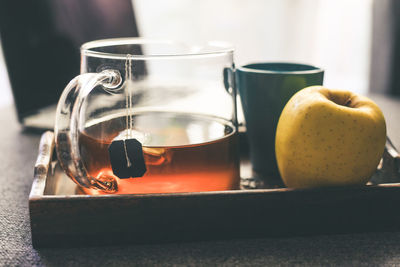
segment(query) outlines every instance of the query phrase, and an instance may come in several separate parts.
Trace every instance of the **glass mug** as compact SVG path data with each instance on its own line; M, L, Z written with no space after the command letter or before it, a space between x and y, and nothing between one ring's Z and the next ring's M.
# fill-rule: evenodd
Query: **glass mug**
M70 178L82 187L87 194L115 193L120 194L188 192L227 190L239 188L239 173L238 138L236 114L236 93L233 81L233 50L229 45L219 42L210 42L203 46L188 45L169 41L151 41L139 38L103 39L86 43L81 48L81 74L73 79L66 87L61 96L57 107L55 128L56 150L60 164Z

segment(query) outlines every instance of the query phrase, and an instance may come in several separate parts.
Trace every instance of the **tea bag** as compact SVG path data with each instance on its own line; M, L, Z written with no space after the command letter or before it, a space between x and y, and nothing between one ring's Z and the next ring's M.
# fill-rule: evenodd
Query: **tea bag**
M112 168L114 175L122 179L128 178L141 177L144 175L147 169L145 164L143 154L142 145L137 139L133 138L126 139L118 140L113 140L108 149Z
M141 177L144 175L147 169L145 164L142 146L142 143L137 139L141 139L136 131L133 130L132 89L133 84L131 80L131 73L132 69L131 62L131 56L128 54L125 66L126 73L125 92L126 125L126 129L119 134L112 142L108 148L111 165L114 175L122 179L128 178Z

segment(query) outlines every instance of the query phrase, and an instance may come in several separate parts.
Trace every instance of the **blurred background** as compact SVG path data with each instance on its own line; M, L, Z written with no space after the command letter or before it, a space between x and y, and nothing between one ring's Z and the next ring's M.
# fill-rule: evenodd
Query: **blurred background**
M191 40L198 41L220 39L228 41L235 45L236 51L235 61L238 66L257 61L291 61L318 65L326 70L325 83L329 86L346 88L359 92L365 93L368 87L368 78L370 61L372 0L338 0L334 1L314 0L252 0L248 1L232 0L224 0L216 1L210 0L196 1L168 0L170 1L154 0L146 1L134 0L140 35L147 36L167 37L174 39Z
M325 69L325 86L341 88L364 94L370 91L397 94L390 81L390 73L395 67L389 59L393 57L391 52L395 42L395 33L396 17L394 11L397 7L396 0L338 0L334 1L314 0L251 0L247 1L233 0L205 0L201 1L189 0L129 0L134 17L127 21L125 27L134 27L133 31L127 31L129 37L135 34L145 37L172 39L196 42L203 42L209 40L223 40L231 42L236 48L235 60L237 66L252 62L267 61L287 61L317 65ZM4 51L0 56L0 106L8 105L13 102L9 77L4 60ZM123 0L115 0L111 6L108 0L91 0L104 8L100 17L106 17L108 12L112 13ZM66 16L61 6L51 15L59 17ZM81 2L73 0L78 9ZM68 1L53 0L53 8L55 3ZM92 37L81 38L82 42ZM121 36L124 31L117 30ZM75 73L79 72L78 64ZM3 0L1 8L5 8Z

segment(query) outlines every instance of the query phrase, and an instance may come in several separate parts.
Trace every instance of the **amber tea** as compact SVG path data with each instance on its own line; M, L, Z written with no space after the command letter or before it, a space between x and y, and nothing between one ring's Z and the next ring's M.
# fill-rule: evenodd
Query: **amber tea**
M133 136L143 144L143 153L147 170L143 177L120 179L114 175L111 167L108 148L112 141L126 129L126 117L122 115L104 119L100 122L89 122L84 131L80 133L79 138L80 151L84 163L90 175L99 179L116 178L118 185L118 194L147 193L192 192L226 190L237 189L239 185L239 175L237 145L237 134L230 122L210 116L177 113L157 112L138 114L133 116ZM91 189L83 189L90 194L105 194L99 191Z

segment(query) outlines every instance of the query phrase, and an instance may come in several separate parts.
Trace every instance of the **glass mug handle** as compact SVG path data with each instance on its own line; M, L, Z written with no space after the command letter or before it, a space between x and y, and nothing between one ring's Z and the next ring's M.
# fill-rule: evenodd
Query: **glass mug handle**
M87 73L76 76L73 80L71 80L62 93L57 106L55 121L55 140L57 156L61 166L76 183L87 188L96 188L110 193L117 191L117 184L115 180L111 178L105 179L100 179L90 176L81 158L78 143L79 126L83 114L81 113L83 105L87 97L94 88L100 85L107 91L115 89L121 85L122 81L120 73L115 70L105 70L99 73Z

